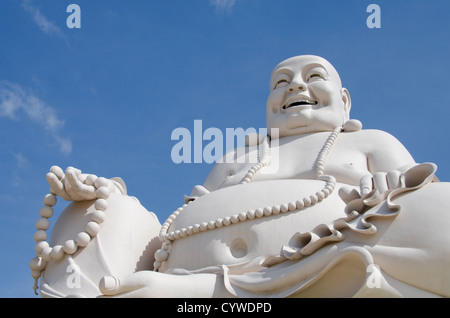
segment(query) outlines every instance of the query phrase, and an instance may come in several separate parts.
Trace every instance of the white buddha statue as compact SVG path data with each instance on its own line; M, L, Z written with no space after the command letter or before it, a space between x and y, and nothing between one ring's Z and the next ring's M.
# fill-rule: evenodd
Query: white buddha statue
M450 205L447 198L450 193L450 184L438 181L435 176L436 166L431 163L417 164L397 139L380 130L362 130L360 121L349 119L351 100L348 90L343 88L338 73L330 63L321 57L307 55L290 58L277 65L272 73L267 104L267 125L269 136L256 139L247 146L242 156L260 158L256 164L248 160L224 161L215 165L203 185L197 185L181 207L161 225L154 214L147 211L135 198L128 196L124 182L120 178L107 179L85 174L76 169L52 167L47 176L51 189L50 194L46 196L35 236L37 257L30 263L34 280L40 279L41 295L47 297L82 296L141 297L450 297ZM49 243L46 232L56 196L74 202L65 209L55 225ZM240 152L232 152L226 156L235 156Z

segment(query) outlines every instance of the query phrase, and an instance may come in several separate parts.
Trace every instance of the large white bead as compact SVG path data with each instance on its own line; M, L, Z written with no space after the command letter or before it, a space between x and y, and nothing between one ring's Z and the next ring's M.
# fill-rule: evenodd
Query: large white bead
M231 224L231 218L227 216L227 218L226 216L223 220L223 224L226 226L227 226Z
M57 201L57 197L53 194L46 194L43 200L44 205L52 207L52 206L56 205Z
M36 257L32 259L29 264L30 268L30 269L38 271L43 271L41 270L45 269L47 262L40 257Z
M311 199L309 197L305 197L304 199L303 197L304 207L309 207L311 204Z
M86 185L91 185L91 186L95 184L95 183L98 178L96 175L95 175L92 174L87 176L85 181Z
M53 247L51 252L50 255L53 259L57 260L61 260L64 256L65 254L63 248L63 246L59 245L57 245Z
M332 193L334 190L334 186L330 185L328 185L324 188L330 192L328 193Z
M320 202L325 198L325 194L321 191L318 191L316 194L317 197L319 202Z
M153 263L154 269L154 270L158 270L161 266L162 265L161 262L156 261Z
M52 217L53 213L53 211L52 207L48 206L43 206L45 207L41 208L40 212L40 216L44 218L48 218Z
M343 130L346 132L353 132L358 131L362 129L362 124L359 120L353 119L349 119L351 120L346 121L343 126Z
M255 210L251 210L247 211L247 218L251 220L255 218Z
M208 224L208 229L212 230L215 229L216 225L215 227L215 222L213 221L209 221Z
M52 257L51 258L51 253L53 249L51 247L47 247L42 250L41 256L43 259L44 260L48 262L51 261Z
M265 216L270 216L272 213L272 207L268 206L264 208L263 211Z
M83 247L87 246L91 239L89 235L85 232L80 232L76 237L76 239L75 240L78 246Z
M288 205L288 210L291 211L292 211L296 210L296 203L294 202L289 202Z
M255 215L257 218L261 218L264 214L264 213L263 209L259 208L258 207L255 211Z
M103 223L106 217L105 213L99 210L95 210L91 215L91 220L99 224Z
M163 262L163 261L167 260L168 256L168 252L163 249L160 249L156 251L154 257L155 255L155 260L159 262Z
M110 194L110 190L105 186L101 186L96 192L97 197L102 199L106 199L108 198Z
M43 230L45 231L49 229L50 223L48 219L46 218L42 218L37 221L35 226L37 230Z
M99 223L94 222L90 221L92 222L88 222L85 228L85 230L91 237L95 237L99 232L100 228L98 224Z
M262 135L255 132L256 133L249 133L249 134L245 136L245 142L246 146L256 146L262 143L264 138Z
M95 184L94 182L96 188L105 187L107 187L110 181L107 179L103 177L99 177L95 180Z
M95 209L103 211L106 211L107 209L107 205L108 207L107 201L104 199L97 199L94 205Z
M70 255L74 254L77 250L77 246L75 241L73 240L69 240L65 242L63 246L63 249L66 254Z
M202 222L200 225L200 230L202 231L206 231L208 226L208 223L206 222Z
M272 210L273 214L278 215L281 211L281 207L278 205L274 205L272 208Z
M216 219L215 223L217 228L221 228L223 225L223 219L221 218L217 218L219 219Z
M35 251L37 255L41 255L42 252L44 248L49 247L49 246L48 242L44 241L40 241L39 243L38 241L35 247Z
M34 235L33 237L35 242L46 241L48 237L47 233L46 232L42 230L38 230Z
M165 249L163 250L168 251L170 247L170 245L166 243L163 243L161 249Z

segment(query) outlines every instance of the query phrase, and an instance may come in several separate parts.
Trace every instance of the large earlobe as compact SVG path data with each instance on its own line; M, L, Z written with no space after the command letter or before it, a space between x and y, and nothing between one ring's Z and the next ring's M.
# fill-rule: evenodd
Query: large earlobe
M349 92L346 88L342 88L341 91L341 95L344 106L344 108L346 116L346 120L348 120L350 117L351 102L351 98Z

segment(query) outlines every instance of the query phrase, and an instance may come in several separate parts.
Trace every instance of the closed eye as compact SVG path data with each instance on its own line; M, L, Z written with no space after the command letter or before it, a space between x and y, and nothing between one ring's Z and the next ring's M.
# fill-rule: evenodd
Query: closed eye
M325 79L323 75L317 73L313 73L315 74L311 74L308 78L308 82L309 81L313 79Z
M289 84L289 81L285 79L281 79L277 81L274 86L274 89L278 87L280 87L285 86Z

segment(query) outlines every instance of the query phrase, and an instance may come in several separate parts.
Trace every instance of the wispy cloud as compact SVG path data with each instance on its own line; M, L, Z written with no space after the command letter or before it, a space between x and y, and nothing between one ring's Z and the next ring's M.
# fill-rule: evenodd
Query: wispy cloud
M21 114L23 113L30 119L44 128L53 138L62 153L67 154L71 153L72 149L71 139L60 136L60 131L64 125L64 120L58 118L55 109L49 106L37 97L31 92L21 87L20 85L6 81L0 81L0 117L5 117L16 120L20 119Z
M217 12L223 12L230 13L232 9L236 2L236 0L210 0L210 4L214 6L215 6Z
M22 169L27 167L28 165L28 161L26 157L21 153L14 153L13 151L12 155L15 161L17 167Z
M20 171L21 171L25 169L29 166L29 163L26 157L21 153L16 153L12 152L12 155L14 159L15 165L12 171L11 181L11 185L15 187L21 187L22 183L22 180L20 176Z
M47 19L37 7L32 5L30 0L24 0L21 5L24 10L28 12L32 16L33 20L39 28L42 31L48 35L53 35L61 38L64 37L64 34L60 28L52 22Z

